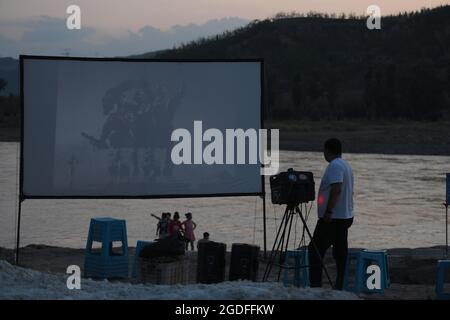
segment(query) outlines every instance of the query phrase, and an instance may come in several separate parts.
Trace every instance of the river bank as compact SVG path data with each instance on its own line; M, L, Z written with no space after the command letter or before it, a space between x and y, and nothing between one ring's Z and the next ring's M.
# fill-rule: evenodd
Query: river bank
M266 128L280 128L280 149L296 151L322 151L323 143L327 138L334 137L339 138L343 143L344 153L370 153L416 155L450 155L450 122L446 121L432 122L418 122L410 121L388 122L352 121L337 121L325 122L297 121L287 122L267 122Z
M345 153L369 153L419 155L450 155L450 121L427 122L405 121L389 122L367 121L354 121L265 121L265 128L280 128L280 149L295 151L322 151L323 142L330 137L340 138L343 142ZM7 142L20 142L20 128L9 127L0 129L0 141Z

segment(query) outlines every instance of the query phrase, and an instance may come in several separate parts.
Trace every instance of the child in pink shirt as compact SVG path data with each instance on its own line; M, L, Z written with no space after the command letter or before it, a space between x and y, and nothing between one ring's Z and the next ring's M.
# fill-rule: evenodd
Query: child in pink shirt
M192 252L194 250L194 246L195 236L194 231L197 227L196 223L192 220L192 214L190 213L185 213L186 219L182 224L184 228L184 235L186 239L186 252L188 249L189 243L191 244L191 248Z

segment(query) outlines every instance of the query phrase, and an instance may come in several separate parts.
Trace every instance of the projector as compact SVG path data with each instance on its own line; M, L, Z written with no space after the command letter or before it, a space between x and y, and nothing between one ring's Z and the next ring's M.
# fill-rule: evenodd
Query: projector
M295 171L291 168L286 172L282 172L276 175L270 176L271 199L273 204L279 204L296 205L300 203L305 203L315 200L315 184L312 172L299 171Z

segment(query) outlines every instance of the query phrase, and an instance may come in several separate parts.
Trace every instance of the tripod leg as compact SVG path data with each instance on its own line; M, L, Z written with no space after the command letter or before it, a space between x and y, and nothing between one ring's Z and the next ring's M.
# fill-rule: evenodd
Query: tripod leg
M275 252L275 249L277 245L280 234L286 219L288 215L288 209L286 208L281 222L279 227L277 231L276 237L271 251L269 259L267 263L265 271L263 277L263 281L267 281L267 279L270 273L271 267L272 263L273 265L273 260Z
M286 239L286 230L288 229L288 225L291 224L292 224L292 212L289 211L287 214L287 219L286 219L283 231L282 236L279 243L276 251L277 253L280 252L282 253L284 250ZM281 255L280 253L280 258L279 262L281 263Z
M287 241L283 241L281 250L280 254L280 265L284 264L283 263L283 261L281 259L283 257L283 253L286 255L288 249L290 236L291 231L292 227L293 219L295 212L292 210L290 210L289 213L289 226L288 230L287 237L285 240L284 238L282 239ZM279 268L278 277L278 282L280 279L282 269L282 267ZM287 228L287 223L286 226Z
M294 221L293 217L295 213L293 210L290 214L291 217L290 222L289 228L288 231L287 239L285 249L282 251L287 251L289 243L290 236L293 222L293 219Z
M315 250L319 259L321 266L325 273L329 283L332 288L333 288L333 285L331 279L325 266L323 262L323 260L317 247L315 243L308 227L302 213L298 207L298 205L295 210L299 215L301 219L306 231Z
M292 217L292 213L289 211L287 212L286 213L286 217L284 221L283 229L282 234L274 252L274 255L272 260L270 263L270 267L267 276L268 277L272 268L274 261L277 261L277 255L279 264L281 259L280 246L282 251L283 250L287 226L288 226L289 222Z

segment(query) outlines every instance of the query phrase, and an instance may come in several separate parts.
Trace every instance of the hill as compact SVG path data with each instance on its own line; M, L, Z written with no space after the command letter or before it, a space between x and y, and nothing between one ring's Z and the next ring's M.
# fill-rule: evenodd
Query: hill
M5 88L1 92L0 90L0 95L8 95L11 93L14 95L18 95L19 91L19 64L18 60L11 58L0 58L0 79L3 79L7 84Z
M145 54L134 57L141 58L260 58L265 59L266 115L270 120L299 119L324 120L333 119L398 119L435 120L449 117L450 105L450 6L443 6L432 9L424 9L419 12L406 13L395 16L383 17L381 30L367 30L365 17L336 17L331 15L311 14L305 16L279 15L275 18L253 22L242 28L209 38L205 38L155 54Z
M367 30L365 17L340 17L312 13L305 16L279 14L273 18L260 21L254 21L245 27L213 37L200 39L173 49L134 56L130 58L265 58L265 127L282 128L280 140L282 149L308 150L320 150L323 139L330 136L343 137L351 147L346 150L353 152L395 153L414 154L450 154L448 129L450 121L450 5L382 18L382 30ZM15 97L0 97L0 140L5 141L17 140L19 136L19 99ZM7 80L10 85L18 82L18 60L5 58L0 60L0 79L9 73ZM8 87L3 93L19 92Z
M279 14L274 18L252 22L244 27L182 45L177 48L131 56L134 58L225 58L263 58L265 62L265 115L268 120L288 120L395 119L431 120L450 119L450 6L443 6L432 9L424 9L419 12L405 13L396 16L382 17L382 30L367 30L365 17L350 17L311 13L305 16ZM6 80L8 85L2 94L18 94L18 61L11 58L0 58L0 79Z

